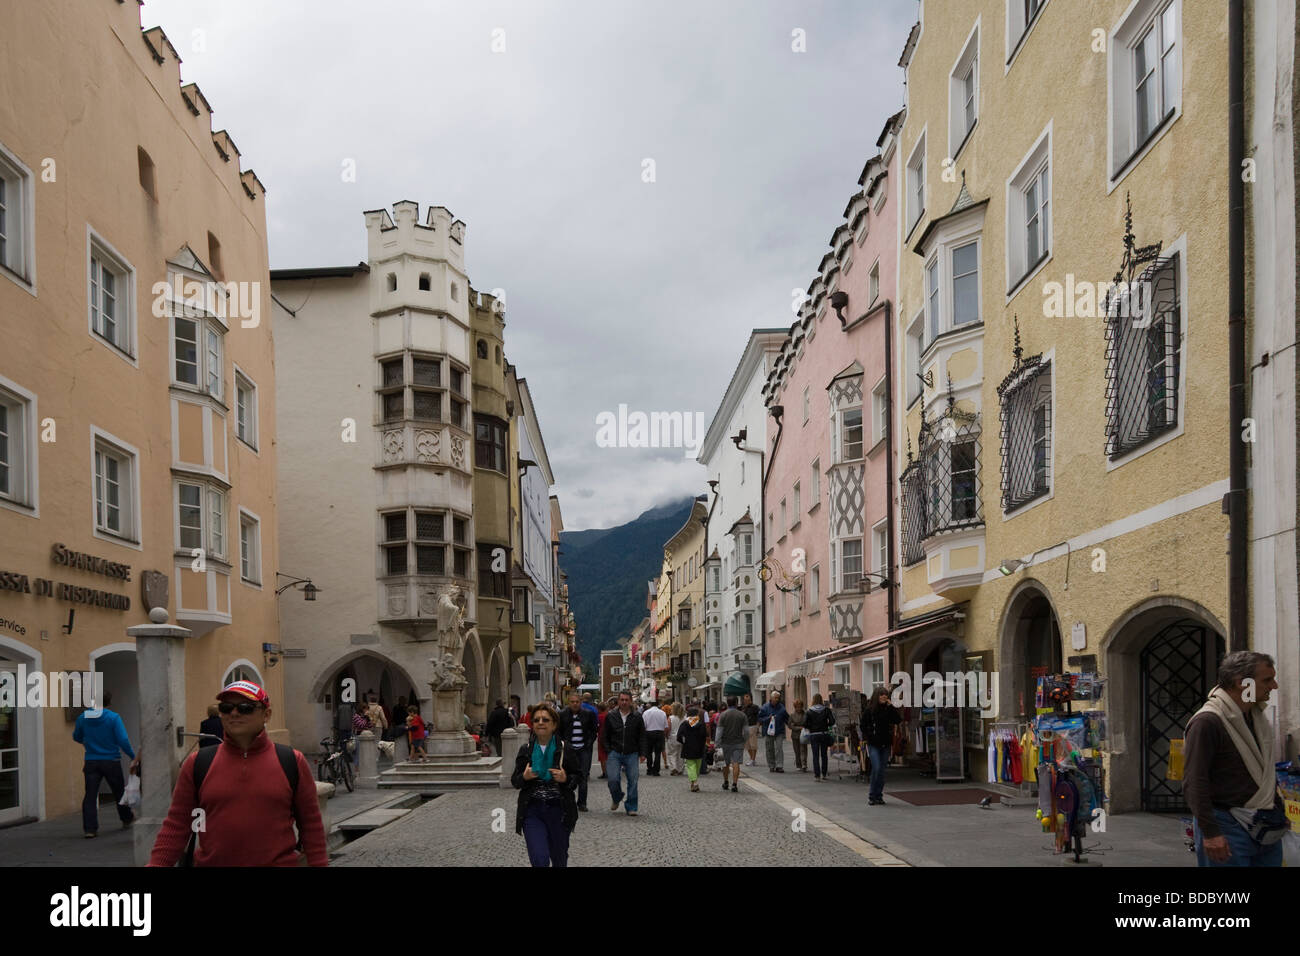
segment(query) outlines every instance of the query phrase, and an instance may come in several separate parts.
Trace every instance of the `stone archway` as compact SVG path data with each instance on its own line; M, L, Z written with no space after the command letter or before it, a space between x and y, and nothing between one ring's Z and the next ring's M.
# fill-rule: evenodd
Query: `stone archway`
M472 628L466 636L461 662L466 683L464 694L465 712L469 717L472 725L484 722L486 718L486 690L487 684L483 656L477 630Z
M45 818L45 773L44 726L45 708L14 707L0 708L0 771L4 777L0 794L0 823L12 823L27 817ZM0 635L0 670L8 671L7 679L17 682L17 667L23 665L35 673L43 670L41 651L19 641Z
M331 736L335 730L350 734L351 708L364 694L367 689L376 689L382 703L392 711L397 701L382 697L388 686L396 696L406 698L413 691L427 700L430 693L428 681L416 682L405 667L375 648L365 648L341 655L319 669L312 681L306 699L313 706L309 725L289 727L297 739L310 740L313 744L322 738ZM353 701L341 700L342 680L346 677L352 680Z
M1035 712L1036 677L1063 672L1064 666L1064 652L1058 615L1045 585L1035 579L1029 579L1017 585L1008 597L1003 614L997 666L999 674L999 717L1004 720L1032 717Z
M1180 795L1180 787L1164 788L1150 785L1159 778L1161 755L1167 760L1168 740L1175 736L1200 703L1205 689L1212 686L1223 649L1225 629L1216 616L1197 603L1170 595L1139 602L1119 617L1099 644L1107 683L1104 699L1107 708L1110 758L1108 775L1112 813L1149 809L1178 810L1177 802L1166 798ZM1151 689L1158 689L1165 699L1155 699ZM1195 644L1202 641L1199 657ZM1166 794L1148 792L1168 789Z
M500 642L493 650L489 659L487 685L487 695L485 703L489 709L495 706L497 700L505 700L508 695L507 690L509 678L507 665L503 646L504 642Z

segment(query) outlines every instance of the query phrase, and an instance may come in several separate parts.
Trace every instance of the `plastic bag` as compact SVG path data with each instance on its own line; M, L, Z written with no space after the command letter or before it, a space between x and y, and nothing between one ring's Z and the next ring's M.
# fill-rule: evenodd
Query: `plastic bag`
M1282 838L1283 854L1283 865L1287 867L1300 867L1300 834L1292 830L1285 833Z
M141 784L140 777L133 772L128 778L123 797L119 802L122 805L132 809L140 808L141 802Z

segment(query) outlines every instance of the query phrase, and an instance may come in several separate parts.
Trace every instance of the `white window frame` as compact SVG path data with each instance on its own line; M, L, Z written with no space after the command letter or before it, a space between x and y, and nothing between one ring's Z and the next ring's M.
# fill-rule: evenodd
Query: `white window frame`
M88 224L87 228L86 273L86 293L88 330L93 339L110 347L113 352L134 367L138 367L136 313L136 271L129 261ZM115 277L114 312L115 335L110 339L97 329L97 316L101 313L102 297L96 293L101 287L96 275L96 262L100 263L100 271L107 271Z
M862 693L869 695L876 685L890 686L886 683L885 666L884 659L879 657L863 659L862 664Z
M888 555L887 553L888 545L887 519L879 522L872 527L871 574L884 576L887 572ZM883 589L880 583L872 581L870 585L870 590L874 591Z
M922 359L927 346L926 338L927 318L926 312L923 307L913 318L906 332L907 352L907 377L906 393L908 407L922 396L922 384L920 378Z
M36 297L35 198L35 179L30 168L0 142L0 179L5 180L5 252L0 264L0 273L30 294Z
M229 492L222 484L197 476L173 477L172 500L172 517L174 549L179 555L192 556L194 546L182 544L180 516L180 489L182 485L199 488L200 548L206 560L213 560L224 564L229 561ZM214 537L218 534L216 502L220 504L221 525L218 542Z
M169 318L169 340L170 380L173 387L199 394L207 395L223 403L224 387L225 344L226 326L214 315L180 314L174 311ZM197 383L183 381L177 377L177 342L176 325L177 319L195 324L196 373ZM219 350L218 360L221 366L216 378L218 389L215 393L210 390L212 378L209 334L215 334Z
M819 593L820 587L820 564L812 566L808 572L809 588L809 593L808 606L811 613L818 609L820 597Z
M802 420L805 425L808 422L810 414L810 386L806 385L803 392L802 399L802 406L803 416Z
M865 420L863 422L863 409L861 404L837 410L835 420L835 426L837 463L843 463L861 460L865 456L866 446ZM847 439L848 427L845 422L846 415L856 412L859 418L858 428L861 433L858 443L858 453L855 457L851 455L852 445Z
M0 491L0 506L31 517L39 517L39 445L37 405L37 395L0 375L0 402L7 410L7 450L10 481L8 492Z
M926 209L926 138L927 128L923 128L906 164L905 186L907 199L905 237L909 236L920 221Z
M1108 118L1108 194L1115 189L1167 133L1182 114L1182 77L1184 37L1182 0L1134 0L1110 32L1107 48ZM1157 82L1157 113L1154 126L1145 143L1137 138L1135 45L1154 24L1160 30L1159 19L1171 7L1174 15L1173 72L1177 80L1172 90L1166 88L1163 65L1165 51L1161 42L1157 43L1157 65L1152 78Z
M90 485L91 525L93 537L142 550L141 521L140 456L136 447L91 424L90 429ZM119 460L119 506L121 531L115 532L101 527L99 520L98 484L96 467L97 452L108 453ZM123 481L121 463L127 464L125 481Z
M868 288L868 295L869 305L873 305L878 300L880 293L880 262L878 258L873 264L869 273Z
M810 470L811 476L809 513L820 504L820 459L819 457L811 463Z
M1054 174L1052 166L1052 123L1050 120L1029 151L1006 182L1007 288L1008 303L1035 276L1050 262L1054 254L1053 230L1055 218L1055 206L1052 198ZM1038 204L1040 210L1046 208L1046 227L1041 236L1045 249L1034 263L1029 261L1027 224L1030 214L1027 204L1027 193L1031 186L1041 187L1046 178L1046 198L1040 197ZM1043 229L1040 214L1039 229Z
M259 401L258 386L236 363L234 369L234 420L236 437L256 453L258 449ZM240 414L241 404L245 409L245 422L243 428L245 434L241 434ZM242 392L249 392L250 403L241 402Z
M859 538L845 538L835 543L839 568L838 593L851 593L858 592L865 558L864 551L864 542ZM857 554L846 553L852 550L848 545L857 545ZM851 562L856 563L856 571L849 570L848 566ZM857 579L852 579L855 574Z
M247 585L261 589L262 584L261 535L260 533L261 521L258 515L241 506L238 510L240 529L240 578ZM251 528L252 536L251 541L246 541L245 530ZM246 560L245 553L246 546L249 554Z
M954 63L949 78L949 90L948 157L955 157L964 146L979 119L980 79L979 55L980 23L981 18L977 17L960 54ZM972 101L973 115L968 125L965 116L968 99ZM971 78L973 87L968 97L966 78Z
M832 683L839 685L849 685L851 680L851 665L847 662L836 662L832 664Z
M873 388L872 395L872 418L871 447L873 448L886 437L888 424L887 417L888 408L884 376Z
M1008 72L1027 42L1028 37L1041 19L1042 11L1050 0L1041 0L1033 15L1031 22L1027 24L1024 10L1025 0L1006 0L1006 63L1004 74Z
M796 480L793 485L792 496L792 509L794 518L792 528L799 526L801 522L802 513L801 506L801 485L800 481Z

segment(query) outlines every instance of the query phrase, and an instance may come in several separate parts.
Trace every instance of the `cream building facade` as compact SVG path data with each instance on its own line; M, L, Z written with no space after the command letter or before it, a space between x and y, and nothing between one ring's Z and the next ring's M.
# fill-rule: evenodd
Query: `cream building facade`
M1202 701L1229 640L1230 597L1224 501L1230 490L1229 448L1242 437L1229 419L1229 208L1227 198L1229 32L1224 5L1193 0L1147 0L943 3L927 0L903 52L908 97L901 139L898 359L905 385L895 397L905 437L898 462L902 564L897 664L902 669L994 671L999 677L998 717L1012 722L1033 714L1036 676L1065 670L1097 673L1108 682L1096 707L1108 712L1110 738L1106 758L1112 809L1176 810L1182 803L1177 783L1166 780L1170 741ZM1295 655L1295 613L1280 611L1252 631L1288 668ZM962 732L968 775L984 778L985 726L967 709ZM1294 733L1294 693L1284 693L1279 712ZM1116 277L1136 284L1128 298L1109 288Z
M0 668L10 672L100 672L137 750L141 723L135 645L126 628L150 622L140 584L147 570L167 580L170 622L187 627L184 725L195 731L224 681L242 676L265 685L273 701L272 734L285 739L282 668L277 666L276 395L264 190L225 130L212 130L212 108L195 83L182 84L179 57L160 27L142 31L138 4L57 1L44 4L9 4L0 15L0 133L0 320L7 342L0 364ZM81 803L83 749L71 740L76 707L0 707L0 824L72 813ZM53 63L62 71L59 83L46 80ZM177 765L192 741L176 749Z

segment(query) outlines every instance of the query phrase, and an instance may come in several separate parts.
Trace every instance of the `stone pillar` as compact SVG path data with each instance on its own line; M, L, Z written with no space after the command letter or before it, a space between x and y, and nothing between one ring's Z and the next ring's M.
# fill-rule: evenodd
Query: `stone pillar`
M156 837L169 808L181 761L191 741L177 739L178 730L183 730L185 717L185 639L192 634L187 628L159 623L128 628L126 634L135 640L139 706L140 739L138 752L141 762L141 805L137 810L133 834L135 863L142 866L147 863Z
M356 785L361 788L374 789L378 788L378 739L371 730L364 730L357 737L359 767L357 776Z
M334 784L319 781L315 781L316 794L324 831L328 837L332 823L327 811L327 802L333 795L336 789Z
M507 728L502 731L501 738L500 788L505 789L512 789L511 777L513 775L518 748L522 745L521 734L514 728Z

